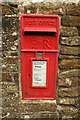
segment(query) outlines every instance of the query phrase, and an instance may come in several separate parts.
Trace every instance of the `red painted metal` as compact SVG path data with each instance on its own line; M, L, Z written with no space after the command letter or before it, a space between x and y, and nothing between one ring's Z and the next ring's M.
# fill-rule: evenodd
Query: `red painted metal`
M57 73L58 57L58 53L59 35L59 17L55 15L26 15L26 14L21 16L21 78L22 96L23 100L32 99L47 99L51 100L55 99L56 95L56 89ZM34 59L36 61L45 61L47 62L46 77L46 86L33 86L33 63ZM37 53L39 52L43 52L43 57L41 58L37 58Z

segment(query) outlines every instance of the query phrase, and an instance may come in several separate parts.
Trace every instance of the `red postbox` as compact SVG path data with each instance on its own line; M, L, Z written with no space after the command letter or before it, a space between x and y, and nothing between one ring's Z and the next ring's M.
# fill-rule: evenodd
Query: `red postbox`
M23 100L32 99L55 99L56 95L56 89L57 73L58 57L58 53L59 35L59 17L55 15L26 15L26 14L21 16L21 74L22 96Z

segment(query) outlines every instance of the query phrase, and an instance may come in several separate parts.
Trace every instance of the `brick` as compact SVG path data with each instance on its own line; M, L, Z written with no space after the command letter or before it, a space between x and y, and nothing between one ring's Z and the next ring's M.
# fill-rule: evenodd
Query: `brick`
M16 17L8 18L10 17L2 17L2 30L5 32L11 33L12 32L18 31L18 18Z
M2 76L2 81L5 81L12 82L12 78L10 74L6 73L3 73Z
M60 68L65 69L76 68L74 69L80 68L80 63L78 59L75 59L71 60L61 60L60 63Z
M63 87L76 87L77 85L77 88L80 84L79 77L67 77L66 76L58 78L58 86Z
M60 51L61 49L61 54L70 55L79 55L80 53L79 48L80 50L80 47L73 47L65 46L61 45Z
M78 16L70 16L66 15L62 17L61 21L62 25L67 26L75 26L80 27L80 17Z
M10 64L18 64L18 58L11 58L5 57L7 58L3 58L3 63Z
M62 36L69 37L74 36L78 36L78 29L75 27L66 27L62 26L60 29L60 35Z
M76 6L74 7L73 7L67 10L67 14L71 15L75 16L73 15L78 15L76 16L80 15L80 6Z
M80 45L80 36L76 36L72 37L62 37L61 40L61 44L66 45L73 46Z
M80 89L79 87L73 87L71 88L59 88L58 95L58 96L63 97L76 97L80 95L80 91L79 93Z

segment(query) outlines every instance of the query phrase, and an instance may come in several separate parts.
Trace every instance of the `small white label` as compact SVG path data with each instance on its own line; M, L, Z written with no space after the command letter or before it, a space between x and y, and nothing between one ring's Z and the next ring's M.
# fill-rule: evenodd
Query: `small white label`
M47 61L33 61L33 86L46 86L46 73L47 65Z

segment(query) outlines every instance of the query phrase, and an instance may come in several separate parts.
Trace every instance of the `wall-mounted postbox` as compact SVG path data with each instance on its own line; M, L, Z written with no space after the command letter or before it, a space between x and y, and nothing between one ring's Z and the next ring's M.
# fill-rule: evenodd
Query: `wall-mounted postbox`
M58 56L58 52L59 34L59 18L58 16L48 15L22 15L21 18L21 71L22 93L22 97L24 100L29 99L55 99L56 93L56 88L57 74Z

